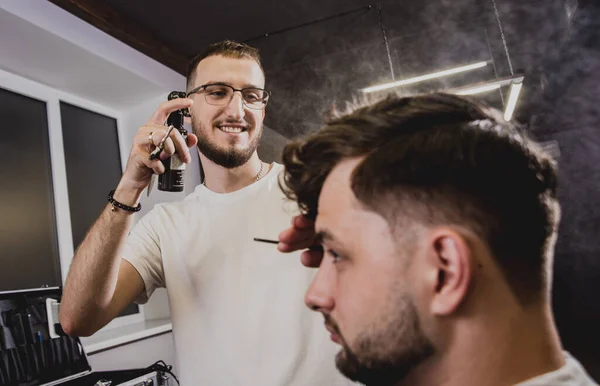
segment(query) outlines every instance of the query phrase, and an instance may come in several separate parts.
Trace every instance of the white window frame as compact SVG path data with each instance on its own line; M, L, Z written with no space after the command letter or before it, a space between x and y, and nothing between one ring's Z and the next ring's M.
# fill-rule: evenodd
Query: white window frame
M101 105L85 99L0 69L0 88L41 101L46 103L53 189L60 268L63 286L73 258L74 253L69 202L60 108L60 101L116 119L121 161L121 173L125 169L129 151L122 145L127 142L123 127L124 113ZM140 304L138 314L117 317L101 330L137 323L144 321L144 307Z

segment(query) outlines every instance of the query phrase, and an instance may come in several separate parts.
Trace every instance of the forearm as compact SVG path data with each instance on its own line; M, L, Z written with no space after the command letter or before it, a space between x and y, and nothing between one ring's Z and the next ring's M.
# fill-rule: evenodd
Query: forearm
M111 309L111 304L114 308L113 297L118 279L122 250L133 221L133 213L120 209L113 210L112 205L107 205L97 220L91 228L76 252L69 270L62 297L60 312L61 323L66 331L76 334L88 329L95 330L101 327L114 317L115 310ZM136 205L139 198L140 192L118 188L114 195L115 200L131 206Z

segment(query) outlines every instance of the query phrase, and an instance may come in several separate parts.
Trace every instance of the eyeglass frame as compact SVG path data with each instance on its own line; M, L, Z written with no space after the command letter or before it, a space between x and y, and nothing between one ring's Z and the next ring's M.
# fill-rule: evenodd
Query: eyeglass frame
M237 89L227 84L221 83L208 83L210 84L205 84L197 87L186 93L186 97L196 93L202 89L206 90L206 87L211 86L222 86L227 87L233 90L232 96L230 100L225 104L221 106L224 106L230 103L233 98L233 94L237 91L239 91L242 97L242 101L243 105L251 109L256 110L263 110L265 109L271 94L266 90L256 87L246 87L241 89ZM251 89L260 90L266 94L266 98L263 98L263 103L262 107L258 109L249 106L246 102L243 97L243 90ZM205 101L206 99L206 93L205 95ZM218 104L214 106L219 106ZM214 104L208 103L212 105Z

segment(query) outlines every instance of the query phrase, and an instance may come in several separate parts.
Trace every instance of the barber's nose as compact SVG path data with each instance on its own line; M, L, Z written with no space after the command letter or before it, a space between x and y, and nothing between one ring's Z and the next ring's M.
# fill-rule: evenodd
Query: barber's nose
M315 311L327 312L331 312L335 306L335 302L333 294L336 283L336 272L332 262L327 259L323 259L318 271L305 295L305 304L311 309Z
M233 119L237 120L241 120L244 118L245 114L244 106L241 94L240 92L234 92L232 98L229 103L226 107L225 112L227 116Z

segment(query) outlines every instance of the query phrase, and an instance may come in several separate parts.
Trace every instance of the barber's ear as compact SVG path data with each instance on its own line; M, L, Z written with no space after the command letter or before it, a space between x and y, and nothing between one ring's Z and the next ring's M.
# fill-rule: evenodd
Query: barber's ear
M429 246L429 261L433 268L437 273L436 285L432 295L430 307L433 314L438 316L449 315L456 311L467 296L472 277L474 260L472 254L471 249L462 235L451 230L445 230L434 233Z

